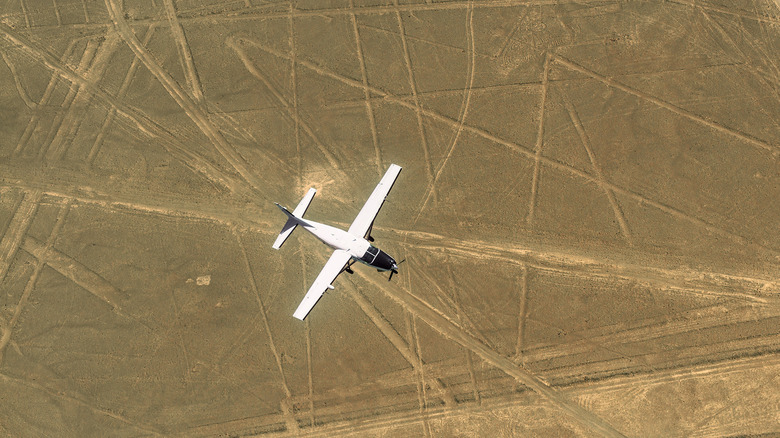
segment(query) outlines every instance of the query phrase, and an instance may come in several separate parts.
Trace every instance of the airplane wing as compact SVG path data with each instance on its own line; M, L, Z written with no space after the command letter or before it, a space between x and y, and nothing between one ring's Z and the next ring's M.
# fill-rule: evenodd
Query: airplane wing
M345 264L350 260L351 256L347 251L341 250L335 250L315 280L295 312L293 316L298 319L303 320L308 314L328 288L332 288L331 284L341 272Z
M372 224L402 168L396 164L392 164L374 190L349 228L348 232L355 236L364 237Z

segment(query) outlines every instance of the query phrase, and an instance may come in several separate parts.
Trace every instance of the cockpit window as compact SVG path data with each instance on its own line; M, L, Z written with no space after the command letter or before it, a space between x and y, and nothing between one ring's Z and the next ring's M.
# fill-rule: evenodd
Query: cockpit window
M366 251L366 252L361 259L365 262L369 264L373 263L380 251L379 249L373 246L369 246L369 247Z

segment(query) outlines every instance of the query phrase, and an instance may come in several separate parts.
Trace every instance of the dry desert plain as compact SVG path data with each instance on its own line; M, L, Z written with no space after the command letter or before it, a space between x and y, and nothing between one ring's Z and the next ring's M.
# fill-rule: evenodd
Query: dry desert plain
M525 1L255 0L12 0L0 5L0 429L1 436L391 436L702 436L767 435L780 432L780 9L779 0L529 0ZM270 248L285 219L272 202L293 207L311 186L319 189L306 217L347 228L390 162L405 167L373 228L377 245L405 263L393 280L363 265L339 277L304 323L291 315L330 253L308 233L296 232L279 252Z

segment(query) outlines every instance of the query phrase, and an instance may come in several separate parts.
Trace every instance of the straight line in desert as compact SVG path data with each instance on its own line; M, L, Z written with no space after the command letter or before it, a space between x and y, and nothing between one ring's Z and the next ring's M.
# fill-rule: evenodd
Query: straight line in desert
M0 366L4 357L4 351L11 339L12 333L33 290L45 263L42 258L37 259L31 275L30 275L17 304L14 309L12 318L3 329L2 337L0 339ZM47 250L53 246L63 226L70 207L67 202L65 205L61 206L54 226L45 244Z
M473 257L482 258L495 258L516 264L526 263L535 268L545 270L561 270L595 278L625 278L675 288L686 289L706 293L705 289L711 289L710 293L718 295L729 296L763 304L767 303L768 299L777 298L780 292L780 284L777 280L713 272L681 269L677 270L641 264L632 264L619 261L578 256L544 248L542 244L535 244L528 242L500 245L476 239L466 239L454 238L427 232L374 227L389 234L396 234L405 238L413 245L423 248L438 249L437 253L443 248Z
M463 91L463 96L459 113L458 125L453 138L446 154L437 169L432 180L426 190L421 206L418 211L414 224L418 221L420 216L426 207L431 196L436 194L436 185L441 175L454 151L464 127L466 116L467 118L474 83L475 65L475 41L473 21L473 7L470 7L467 11L466 19L468 28L467 37L468 66L467 71L467 82L466 87ZM407 38L403 34L401 38ZM415 99L419 99L415 93Z
M453 51L462 52L464 48L442 42L441 42L407 34L406 36L407 40L421 42L433 46L445 48ZM395 30L391 30L366 24L358 24L358 27L381 33L392 35L400 38L399 32ZM475 52L475 56L477 56L491 60L495 59L495 57L485 53ZM419 95L424 95L431 92L419 92ZM460 87L457 91L461 93L464 91Z
M93 165L102 145L116 114L117 110L115 107L111 107L100 128L93 144L89 152L86 160L89 166ZM136 57L133 58L117 94L116 99L123 102L128 92L130 86L140 64L140 60ZM156 26L151 24L145 33L142 44L146 47L154 33Z
M618 82L612 79L582 66L559 55L553 55L553 61L571 70L581 73L594 79L606 85L647 101L681 116L692 120L719 132L733 136L753 146L776 154L780 151L780 147L714 121L677 106L667 101L658 98L651 95Z
M421 283L433 287L434 292L441 302L450 307L454 315L457 320L457 324L463 329L467 331L469 335L477 339L489 347L495 349L495 345L478 329L471 319L454 298L444 291L437 280L429 273L424 270L417 270L415 273L422 279ZM449 271L450 275L449 283L448 287L452 290L457 283L452 279L451 271ZM445 312L439 312L443 315Z
M228 37L226 43L237 55L249 73L264 84L266 87L281 104L288 116L297 126L302 127L304 131L311 139L328 161L332 168L332 173L341 173L343 178L345 176L341 170L338 161L331 151L328 149L316 135L314 131L299 115L295 107L288 102L277 88L260 71L252 62L244 51L237 45L232 37Z
M105 0L108 12L114 27L133 52L144 64L182 109L185 113L209 139L214 147L223 157L255 191L261 193L269 187L261 180L232 146L227 141L219 130L212 123L201 107L194 102L141 44L123 16L122 8L116 0ZM287 164L269 151L265 151L264 156L274 163L275 167L290 168Z
M9 58L6 52L2 51L0 55L11 73L19 96L27 107L31 110L35 111L38 107L38 103L32 101L29 95L21 82L21 77L18 72L14 63ZM53 74L51 82L56 79L56 75Z
M365 60L361 39L356 16L353 12L350 15L356 47L356 56L359 62L361 74L361 79L364 85L363 89L365 106L375 152L375 157L378 175L383 175L381 153L379 146L378 135L374 113L370 94L368 90L368 84ZM354 0L350 0L350 9L354 9ZM291 7L292 10L292 2Z
M306 189L303 185L303 156L301 138L301 134L298 87L297 66L297 52L295 26L294 18L291 15L288 20L288 43L290 50L290 84L292 95L292 112L294 125L294 129L296 152L296 162L297 188L302 192ZM294 5L291 1L288 7L292 10Z
M83 396L75 396L64 392L58 389L51 389L37 382L0 373L0 380L7 384L11 384L37 390L43 392L52 398L61 400L87 409L97 414L108 417L126 424L140 431L157 436L163 436L154 426L140 423L125 416L97 406L87 401L83 400Z
M241 251L248 279L257 302L260 314L261 314L264 328L269 341L269 346L274 357L277 367L282 388L286 398L282 400L280 406L285 418L286 427L288 431L297 431L299 427L294 415L290 401L292 397L292 393L288 386L282 363L281 357L276 347L275 343L268 320L265 307L263 301L256 283L254 274L251 267L245 247L243 244L238 230L232 229L238 244Z
M685 270L673 270L652 266L627 264L614 261L580 257L543 248L535 248L531 243L521 243L510 246L497 245L475 239L458 239L432 233L391 229L377 227L377 229L411 239L410 243L421 248L440 249L445 247L470 257L489 257L513 263L527 263L533 267L544 270L562 270L596 278L624 278L704 293L745 299L759 303L767 303L766 298L775 296L780 287L776 281L772 280L712 272ZM72 199L87 204L93 204L112 209L130 209L152 214L210 220L227 225L238 223L257 232L271 233L272 222L257 222L263 211L256 210L247 211L246 206L221 202L204 204L180 199L163 200L158 204L146 202L149 198L140 194L136 197L126 195L99 193L90 188L68 184L47 188L47 183L36 184L34 180L30 181L30 171L12 166L0 166L0 183L65 199ZM44 181L69 179L50 175ZM0 248L9 246L6 235ZM0 264L0 274L8 267ZM20 172L19 176L14 179L13 174Z
M568 98L564 96L564 103L590 161L592 167L599 181L599 185L601 186L605 193L613 210L616 219L625 238L628 245L633 247L634 243L627 223L625 217L616 200L613 191L605 186L606 180L603 175L600 167L597 163L594 154L590 145L590 141L582 123L573 105Z
M528 267L524 262L521 266L521 275L519 280L520 286L520 290L518 320L517 339L515 349L515 357L519 359L524 359L525 341L525 330L528 313L527 303L528 305Z
M413 13L420 11L440 11L461 10L470 8L468 1L455 1L451 2L415 3L366 6L361 6L353 8L348 7L300 9L296 8L291 11L272 11L268 12L214 15L209 15L181 18L182 21L211 21L215 20L228 21L255 20L273 18L288 18L291 14L294 18L305 17L326 17L341 16L350 14L365 15L387 15L397 11ZM474 9L492 9L525 6L558 6L568 4L582 5L589 2L578 0L532 0L521 2L514 0L498 0L487 2L474 2ZM596 1L595 3L601 4L604 2Z
M242 185L231 175L226 174L217 168L204 158L187 150L174 135L139 111L126 105L114 98L98 86L89 82L85 78L63 63L46 50L38 47L7 25L0 23L0 36L8 42L27 53L63 78L73 83L86 88L109 105L116 109L118 113L130 120L140 131L152 137L156 137L162 140L160 144L176 158L186 166L200 173L214 183L237 193L241 193L245 191Z
M417 378L418 388L418 397L419 411L423 416L422 428L425 437L431 437L431 432L430 423L425 415L428 404L425 368L422 358L422 352L419 335L417 329L417 321L410 312L404 312L406 316L407 328L409 344L414 344L413 350L416 359L415 374ZM456 402L453 394L451 388L446 387L445 400L445 405L449 407L454 406ZM444 385L439 377L434 375L432 379L434 383L439 383L443 389Z
M37 155L39 160L42 160L48 153L55 138L58 134L63 121L68 114L74 100L81 86L74 83L69 89L52 121L52 125L46 137L40 146ZM87 80L85 74L91 63L100 44L97 38L89 39L77 65L74 72Z
M28 166L16 161L0 161L0 184L29 191L39 191L48 196L65 199L72 199L84 204L97 205L110 210L129 210L148 214L172 217L183 217L213 221L224 225L239 224L260 233L276 234L276 223L270 219L263 221L264 217L270 217L270 211L251 203L231 202L229 198L208 201L187 199L158 192L148 192L143 190L127 192L127 187L117 186L110 181L105 180L94 174L70 171L63 168ZM90 185L80 183L84 176L88 177ZM93 187L103 187L105 191L98 191Z
M60 78L60 74L53 70L49 81L40 100L33 109L33 113L28 122L26 127L17 143L12 155L17 155L22 152L30 139L37 125L43 111L48 105L56 85ZM71 40L60 58L62 63L66 63L71 55L77 43L81 38Z
M74 87L70 90L75 90L75 94L63 117L62 122L51 141L43 143L49 147L45 152L46 158L53 161L61 160L75 137L79 128L84 120L87 112L90 107L90 101L94 95L82 87ZM99 46L88 67L82 71L77 70L87 81L96 84L101 80L105 73L111 59L119 47L120 39L116 32L109 31Z
M361 309L371 321L397 350L418 373L422 373L422 360L419 361L409 345L381 314L365 297L362 293L355 288L344 288L347 294ZM433 378L430 385L438 392L447 406L454 406L456 403L453 396L439 379Z
M649 205L670 215L686 221L713 233L726 237L740 244L762 250L776 256L780 255L780 251L751 241L742 236L693 216L683 211L647 197L641 194L606 181L602 184L614 192L620 193L641 203ZM536 155L533 150L497 136L484 129L464 124L463 129L473 134L493 142L532 159L536 159ZM578 177L597 186L600 182L596 177L567 164L562 163L542 155L539 159L541 163ZM298 65L351 86L362 89L364 84L353 79L331 71L309 61L297 59ZM368 85L371 92L382 97L387 101L412 110L416 110L416 106L381 89ZM235 41L250 44L268 53L280 58L290 60L289 56L258 42L245 37L235 37ZM458 121L429 109L421 108L421 112L427 116L457 129Z
M393 4L395 11L396 20L398 25L404 59L404 64L406 68L408 80L408 84L412 94L413 100L413 107L417 121L418 133L420 137L421 145L425 162L425 169L434 200L435 202L438 198L436 193L433 189L433 167L430 155L429 150L422 113L422 108L417 91L417 84L415 78L403 20L401 16L398 1L394 0ZM363 88L366 93L369 93L367 82Z
M610 436L617 437L624 436L608 423L594 414L586 410L563 394L550 386L538 377L485 345L436 312L426 305L416 297L403 290L385 285L377 281L375 277L364 274L360 271L355 272L360 272L360 276L371 283L403 308L427 323L431 328L465 348L472 351L488 363L515 378L519 382L531 389L553 405L566 413L592 431L603 436Z
M115 311L119 311L119 303L121 299L121 294L117 289L102 277L76 260L52 247L50 247L34 238L28 235L22 243L21 248L36 258L44 262L58 272L98 298L111 306Z
M27 231L30 226L35 215L43 193L39 190L33 189L25 192L22 199L0 241L0 284L3 281Z
M549 81L548 83L551 55L546 52L543 66L542 81L542 89L540 95L540 104L538 119L539 117L536 143L534 149L533 157L534 163L534 168L531 189L529 204L529 211L526 220L529 227L533 225L538 194L538 190L540 175L540 167L544 142L544 130L545 110L549 88Z
M697 8L714 11L724 14L752 20L759 22L763 22L775 24L780 24L780 19L774 17L757 14L752 14L742 11L728 8L709 3L699 1L677 0L666 0L667 3L675 4L689 8ZM772 0L778 7L780 9L780 0Z
M164 6L172 34L176 43L185 77L193 98L197 104L203 105L204 99L202 88L194 62L191 50L187 39L178 17L176 9L173 0L163 0Z

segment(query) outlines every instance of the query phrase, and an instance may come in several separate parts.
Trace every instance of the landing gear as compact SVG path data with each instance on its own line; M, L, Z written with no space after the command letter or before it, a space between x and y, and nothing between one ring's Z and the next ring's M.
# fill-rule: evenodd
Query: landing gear
M351 261L347 263L346 268L345 266L344 271L350 274L354 274L354 272L351 268L351 267L355 262L356 261L352 260Z
M370 242L374 242L374 238L371 235L371 234L373 227L373 221L372 223L368 230L366 239Z

